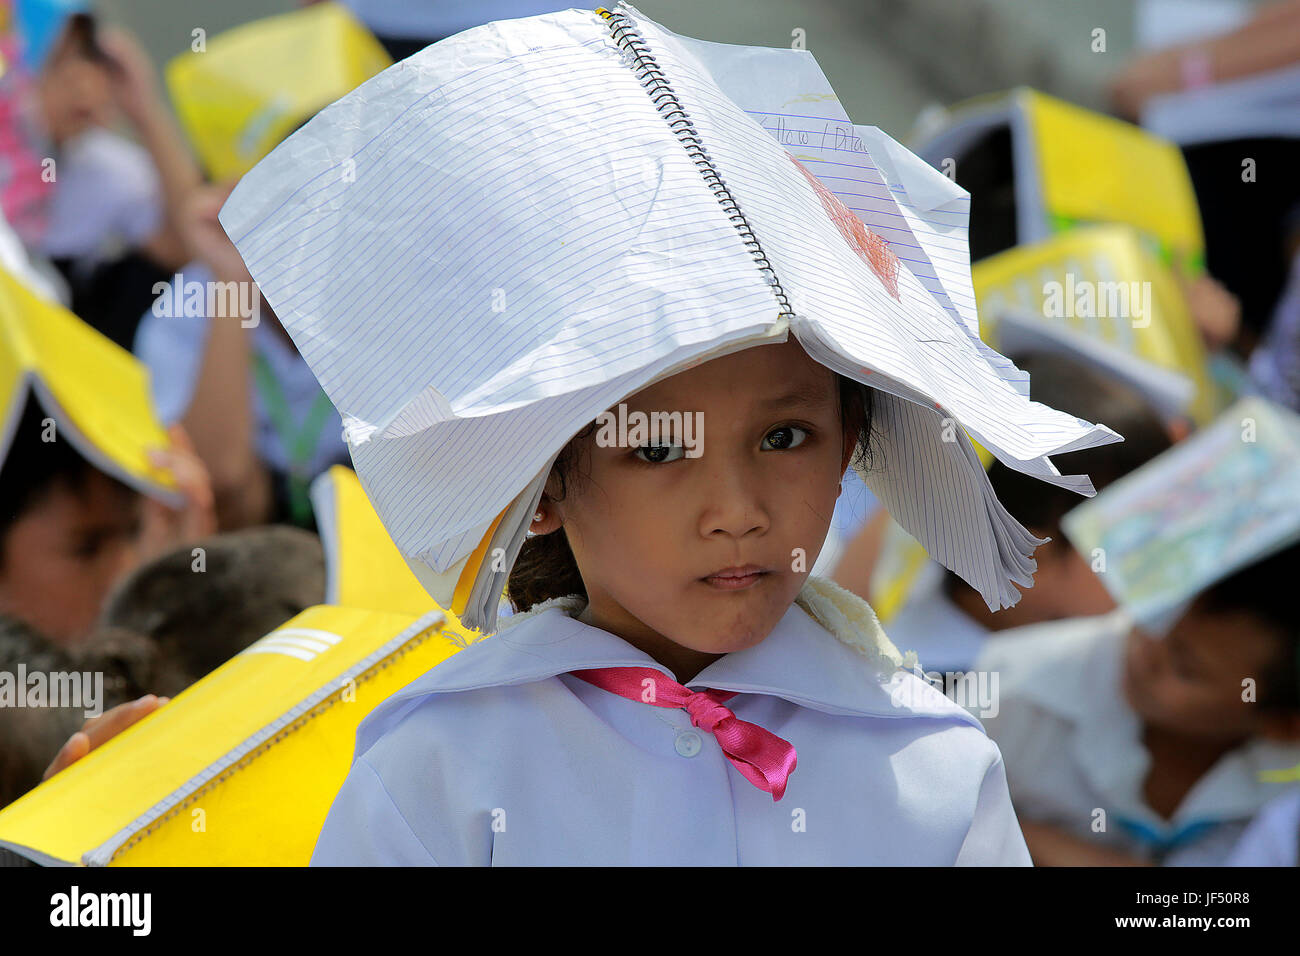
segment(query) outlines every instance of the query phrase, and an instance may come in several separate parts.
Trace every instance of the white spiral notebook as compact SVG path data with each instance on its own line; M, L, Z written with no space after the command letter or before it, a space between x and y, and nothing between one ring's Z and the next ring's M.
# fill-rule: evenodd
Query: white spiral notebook
M1061 476L1045 456L1120 440L1112 430L1028 401L1025 375L979 340L966 241L968 194L875 128L852 125L809 52L713 44L674 35L625 3L612 12L576 10L487 24L438 42L362 84L289 137L240 182L220 217L269 302L344 417L357 473L399 549L432 596L472 627L493 628L500 594L555 455L595 415L663 376L726 352L794 335L815 360L877 389L876 417L887 467L862 476L874 494L932 555L972 584L992 608L1014 604L1033 569L1034 538L998 504L969 440L943 441L949 417L1011 468L1092 495L1087 476Z

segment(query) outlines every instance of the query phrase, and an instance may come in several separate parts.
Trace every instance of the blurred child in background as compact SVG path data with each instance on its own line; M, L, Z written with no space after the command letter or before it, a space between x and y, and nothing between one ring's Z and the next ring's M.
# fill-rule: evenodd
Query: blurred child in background
M156 696L161 688L179 683L155 645L140 636L120 631L104 631L76 649L60 648L17 619L0 614L0 671L12 675L41 673L50 681L53 674L102 675L102 699L91 700L98 691L83 686L84 699L73 702L50 699L37 706L19 706L15 700L0 708L0 808L8 804L92 748L154 710L169 698ZM85 710L90 703L101 712L87 719ZM27 689L14 685L18 694Z
M334 464L349 463L341 419L256 287L215 216L239 177L322 108L391 63L373 35L337 4L322 4L248 23L209 39L205 52L183 54L168 64L168 82L177 111L213 182L190 191L183 210L182 229L193 256L140 321L133 349L151 371L154 403L164 423L182 422L212 475L219 525L223 531L276 521L315 529L309 496L310 480ZM230 307L231 300L187 299L187 289L233 283L247 316ZM232 76L248 77L241 85L242 99L231 110L213 110L212 101ZM293 66L302 47L321 51L309 75Z
M1258 773L1300 763L1300 676L1296 671L1300 618L1292 593L1300 574L1300 545L1292 545L1223 579L1197 596L1164 637L1153 637L1138 629L1122 608L1108 614L1017 629L987 643L975 667L1000 676L1000 711L983 722L1005 757L1012 797L1033 858L1038 865L1222 865L1250 819L1278 792L1277 785L1260 781ZM1258 700L1243 700L1243 679L1257 680Z
M148 638L188 685L202 677L264 635L311 606L322 603L325 596L325 564L320 538L305 530L283 526L268 526L200 538L143 564L122 581L107 600L100 623L103 628L128 631ZM181 688L162 687L162 692L177 693Z
M129 346L141 312L153 298L152 286L190 258L178 222L184 197L199 184L200 175L157 89L151 62L133 38L119 28L102 29L91 15L89 4L78 0L15 0L14 23L24 67L32 78L30 108L24 109L34 149L44 158L39 174L48 184L44 226L39 236L23 237L58 266L69 286L71 310L119 344ZM123 117L139 138L139 145L109 131L118 116ZM38 171L25 167L14 174L30 177Z
M173 449L159 450L157 461L173 470L187 497L187 505L179 511L143 495L92 465L66 438L50 439L49 417L37 401L28 398L0 471L0 611L24 620L61 645L74 645L87 636L111 587L140 562L163 549L211 531L213 521L210 490L203 467L185 446L183 432L172 431Z
M993 612L968 585L935 564L934 580L918 582L916 594L887 625L887 631L900 649L916 651L923 670L969 671L989 635L1005 629L1045 621L1104 613L1114 607L1114 602L1097 576L1060 531L1060 518L1081 501L1074 492L1037 481L993 461L988 476L1000 502L1037 537L1052 539L1035 551L1034 583L1015 606ZM1142 393L1105 375L1099 369L1057 354L1029 353L1014 358L1018 367L1030 374L1032 400L1111 427L1125 438L1124 442L1054 457L1062 474L1087 473L1098 491L1167 449L1172 444L1165 425Z
M103 713L84 721L76 708L43 707L9 714L0 706L0 723L8 722L0 737L0 807L73 763L154 710L266 634L324 598L325 572L322 548L316 535L299 529L275 526L201 538L139 566L114 589L90 635L77 647L60 647L16 619L0 616L0 671L13 671L21 661L27 672L98 671L105 673Z

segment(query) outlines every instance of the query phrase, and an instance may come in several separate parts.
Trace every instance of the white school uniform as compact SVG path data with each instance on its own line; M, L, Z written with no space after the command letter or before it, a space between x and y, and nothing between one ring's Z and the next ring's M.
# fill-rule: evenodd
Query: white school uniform
M739 691L725 706L793 744L799 762L779 803L739 774L712 735L692 727L687 713L607 693L567 673L584 667L637 666L668 671L621 638L573 619L583 604L576 596L546 603L506 621L497 633L461 651L382 703L359 727L353 766L330 811L312 856L312 865L436 864L451 865L813 865L1027 865L1031 862L1009 800L1001 757L975 719L908 670L879 666L839 639L797 602L763 643L719 658L686 686ZM818 614L840 628L845 620L819 610Z
M1300 787L1293 786L1270 801L1249 825L1225 862L1226 866L1252 866L1293 867L1300 866Z
M1045 623L1004 631L988 640L976 669L999 674L999 713L984 719L986 730L1004 754L1013 802L1023 820L1054 824L1079 837L1165 865L1222 865L1249 821L1278 790L1258 777L1260 771L1291 767L1300 761L1300 747L1256 739L1226 754L1196 783L1168 821L1146 806L1142 791L1151 758L1141 742L1141 721L1122 697L1123 650L1131 621L1120 608L1106 615Z

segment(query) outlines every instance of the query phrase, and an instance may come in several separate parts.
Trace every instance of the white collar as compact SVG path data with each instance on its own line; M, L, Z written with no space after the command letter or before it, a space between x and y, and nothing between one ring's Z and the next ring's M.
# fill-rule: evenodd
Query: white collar
M752 647L724 655L685 684L689 687L766 694L831 714L885 717L929 716L957 719L981 728L978 720L908 669L913 660L905 660L889 642L867 603L831 582L810 576L796 601L765 640ZM530 683L579 669L624 666L650 667L673 677L659 662L615 635L574 619L585 603L577 595L550 600L505 620L497 631L453 655L384 701L366 720L366 729L357 742L376 738L389 717L400 716L408 702L434 694Z

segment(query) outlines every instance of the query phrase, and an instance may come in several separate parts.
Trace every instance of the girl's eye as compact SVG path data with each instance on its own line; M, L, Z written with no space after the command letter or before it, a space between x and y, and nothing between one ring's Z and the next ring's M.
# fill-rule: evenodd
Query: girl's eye
M653 464L657 464L679 459L684 456L684 447L680 445L647 445L635 449L634 454L642 461Z
M765 436L763 444L766 449L784 450L796 447L805 440L808 434L807 430L796 426L790 425L774 429Z

